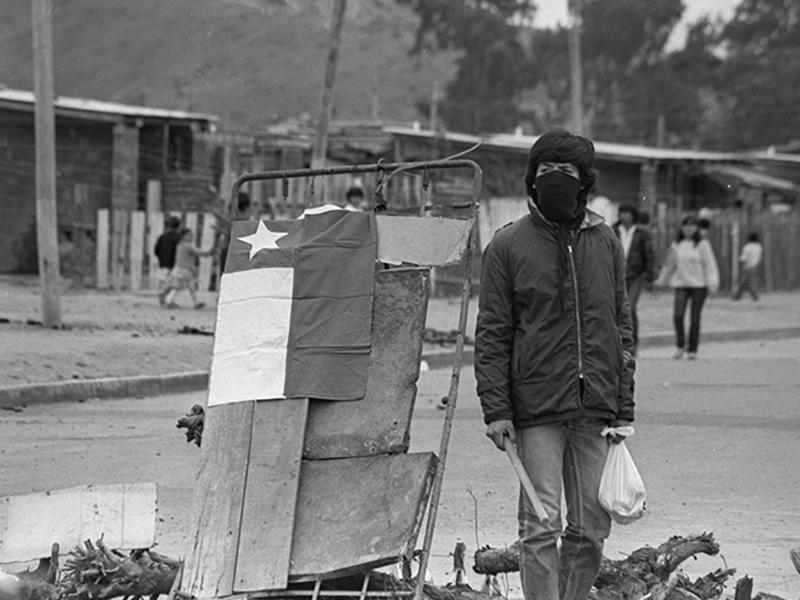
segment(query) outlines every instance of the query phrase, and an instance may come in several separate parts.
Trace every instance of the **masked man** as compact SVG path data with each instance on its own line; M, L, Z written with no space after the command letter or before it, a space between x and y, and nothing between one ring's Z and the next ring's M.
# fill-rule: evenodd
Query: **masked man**
M589 139L558 129L543 134L530 149L525 183L530 213L498 231L484 252L475 349L475 373L488 436L502 450L506 436L513 440L524 466L549 515L549 524L539 522L527 497L521 492L518 515L521 550L521 580L526 600L585 600L599 570L604 540L610 532L610 518L598 502L598 488L609 444L621 441L621 436L602 437L604 427L628 425L634 418L633 387L634 362L631 315L626 295L625 260L621 243L600 216L586 209L586 197L594 183L594 145ZM561 507L562 489L567 502L566 528L562 530Z

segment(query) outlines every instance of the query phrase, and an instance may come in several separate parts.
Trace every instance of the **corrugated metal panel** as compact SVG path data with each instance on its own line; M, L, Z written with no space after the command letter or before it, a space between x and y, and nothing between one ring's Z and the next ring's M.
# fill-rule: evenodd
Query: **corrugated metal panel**
M787 191L800 193L800 186L791 181L763 173L754 169L733 165L705 165L702 170L707 175L725 184L734 181L752 187L757 188Z
M210 114L200 113L145 107L88 99L60 96L55 99L55 108L102 114L126 116L201 121L218 122L220 117ZM34 92L22 90L5 89L0 91L0 101L27 104L34 104Z
M738 152L718 152L672 148L660 148L638 145L594 141L597 158L603 158L641 162L646 161L706 161L710 162L731 161L739 161L757 158L763 160L785 160L786 155L777 156L766 153ZM465 134L448 132L444 133L400 127L386 127L385 131L390 134L409 137L437 139L443 136L447 141L474 144L480 142L483 148L527 152L539 136L497 134L483 137Z

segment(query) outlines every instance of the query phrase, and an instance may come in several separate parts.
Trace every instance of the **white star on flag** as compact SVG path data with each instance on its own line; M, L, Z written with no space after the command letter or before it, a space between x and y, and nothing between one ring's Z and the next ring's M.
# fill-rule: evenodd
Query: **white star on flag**
M250 261L260 251L264 249L278 248L276 241L286 236L286 232L273 232L268 229L262 220L259 221L256 232L250 235L242 237L236 239L251 245L249 255Z

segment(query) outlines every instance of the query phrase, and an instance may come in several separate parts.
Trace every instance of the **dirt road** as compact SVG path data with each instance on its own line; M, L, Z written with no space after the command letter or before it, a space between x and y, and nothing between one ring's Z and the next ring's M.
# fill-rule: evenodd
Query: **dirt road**
M789 562L788 550L800 545L800 400L800 340L704 345L700 361L671 361L668 348L645 350L639 362L637 433L628 443L647 484L649 514L637 524L615 528L605 550L611 558L645 544L658 544L671 535L713 530L722 547L725 563L755 578L755 589L775 593L788 599L800 597L800 577ZM49 405L0 413L0 478L3 495L64 487L90 482L155 481L159 483L158 550L179 557L191 547L192 489L200 451L184 443L181 432L175 428L175 418L203 399L200 393L164 397ZM515 537L516 482L505 457L485 439L471 369L465 367L430 569L437 584L448 582L452 559L447 555L460 539L474 552L476 528L480 545L511 543ZM412 432L412 450L437 450L443 412L435 408L449 386L449 371L423 372ZM718 557L698 560L686 566L690 573L700 575L726 564ZM518 596L517 576L511 575L511 596ZM478 521L470 492L477 498ZM481 582L474 574L469 580L475 585Z

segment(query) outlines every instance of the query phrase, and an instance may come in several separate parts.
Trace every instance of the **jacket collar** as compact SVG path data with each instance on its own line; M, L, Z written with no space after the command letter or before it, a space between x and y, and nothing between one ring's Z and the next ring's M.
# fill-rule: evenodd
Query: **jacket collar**
M584 218L580 225L579 229L583 230L597 226L605 222L605 218L587 207L584 210ZM531 215L535 221L540 221L545 224L552 227L556 227L556 224L546 219L531 198L529 197L527 201L528 208Z

